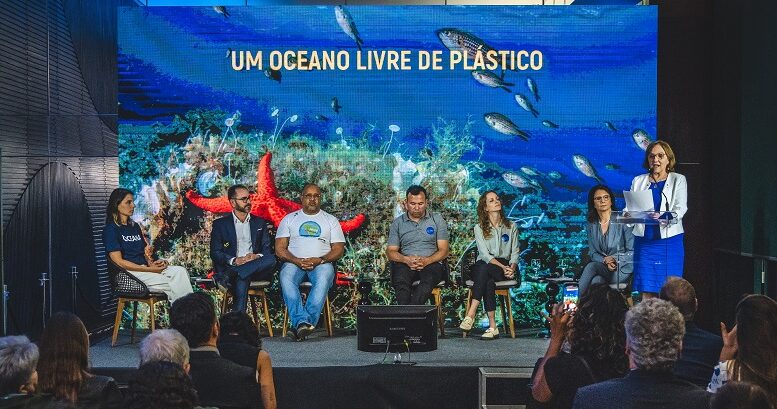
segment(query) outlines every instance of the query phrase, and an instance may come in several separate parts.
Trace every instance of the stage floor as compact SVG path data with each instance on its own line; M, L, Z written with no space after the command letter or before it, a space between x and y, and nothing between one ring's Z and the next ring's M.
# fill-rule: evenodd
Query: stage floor
M528 368L530 372L538 358L544 355L549 340L536 336L537 330L521 331L521 335L514 339L501 334L498 339L487 341L479 339L480 330L466 338L462 338L459 329L446 329L446 337L438 339L438 347L437 351L402 354L403 361L411 361L421 366L443 367L447 366L466 367L511 367ZM303 342L295 342L288 338L281 338L279 330L274 338L263 338L263 348L270 353L274 367L282 368L287 367L292 368L338 366L361 366L383 363L384 354L358 351L356 337L352 331L335 331L334 337L329 338L324 330L318 329ZM120 334L116 347L110 347L110 339L106 339L92 346L90 350L92 367L137 367L139 359L137 338L145 335L148 331L140 331L136 337L136 344L129 344L129 333ZM386 362L392 362L394 357L393 352L386 355Z

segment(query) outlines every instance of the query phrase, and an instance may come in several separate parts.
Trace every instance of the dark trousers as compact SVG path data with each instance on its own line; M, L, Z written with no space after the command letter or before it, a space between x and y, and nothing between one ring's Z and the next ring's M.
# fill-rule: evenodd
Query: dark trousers
M271 281L275 272L276 258L273 254L269 254L239 266L230 266L235 275L233 311L245 311L247 306L248 292L251 281Z
M495 289L495 282L507 280L501 268L493 264L478 260L474 265L472 269L472 279L474 283L472 289L472 299L477 300L482 300L486 311L488 312L496 310ZM507 260L499 260L506 264Z
M442 280L444 273L444 268L442 264L438 262L428 265L423 269L419 271L412 270L405 263L391 262L392 285L394 287L396 300L398 305L423 305L429 299L432 289ZM413 288L412 283L420 280L420 284Z

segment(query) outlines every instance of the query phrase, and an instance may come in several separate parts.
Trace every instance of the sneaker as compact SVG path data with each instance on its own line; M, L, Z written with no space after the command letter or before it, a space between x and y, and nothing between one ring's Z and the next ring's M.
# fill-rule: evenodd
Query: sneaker
M312 333L315 328L311 324L304 322L302 322L297 325L296 329L297 339L300 341L305 340L306 337L311 333Z
M499 332L497 328L489 328L481 335L481 339L486 340L491 340L495 338L499 335Z
M294 341L299 341L298 332L296 328L291 328L287 331L286 336L289 338Z
M458 327L464 331L468 331L471 330L474 323L474 319L468 316L462 320L462 321Z

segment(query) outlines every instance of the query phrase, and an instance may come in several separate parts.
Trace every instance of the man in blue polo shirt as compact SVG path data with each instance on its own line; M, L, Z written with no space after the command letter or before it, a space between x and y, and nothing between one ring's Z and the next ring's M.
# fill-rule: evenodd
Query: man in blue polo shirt
M405 205L406 212L393 220L390 229L386 254L391 263L392 282L398 305L422 305L430 297L432 289L441 281L445 272L444 264L449 251L449 240L447 224L440 214L428 211L428 194L422 186L414 185L407 189ZM421 281L414 289L413 281Z

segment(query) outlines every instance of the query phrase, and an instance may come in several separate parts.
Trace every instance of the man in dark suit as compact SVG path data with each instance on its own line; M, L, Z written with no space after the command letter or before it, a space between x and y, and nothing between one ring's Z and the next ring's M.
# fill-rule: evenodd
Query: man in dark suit
M258 408L273 409L277 407L271 370L268 376L264 376L260 385L257 380L257 372L252 368L242 366L220 356L217 346L220 329L212 299L207 293L197 292L180 298L174 302L170 310L170 321L171 327L181 333L187 340L190 350L190 375L202 406L213 406L221 408Z
M573 406L577 409L604 409L613 408L646 409L651 408L706 409L709 404L710 394L695 385L679 379L671 371L682 348L682 340L684 333L684 320L677 308L668 301L652 298L643 301L627 312L625 323L626 339L626 352L628 356L631 371L623 378L613 379L578 389Z
M680 358L675 364L673 372L678 377L703 387L707 386L715 366L718 362L720 352L723 346L722 337L703 330L696 325L693 320L698 307L698 303L694 287L687 280L677 277L670 277L661 289L660 298L669 301L677 307L685 319L685 335L682 342L682 350Z
M247 294L251 281L271 281L275 270L276 260L271 248L271 244L268 232L268 221L256 216L251 216L251 203L248 188L242 185L233 185L228 190L228 198L233 210L229 216L223 217L214 221L211 233L210 254L215 270L214 280L219 288L225 291L232 289L234 296L233 311L245 311L247 304Z

